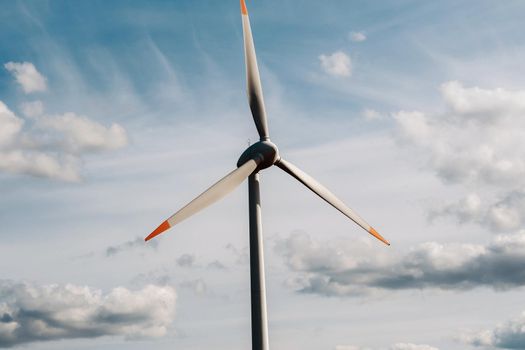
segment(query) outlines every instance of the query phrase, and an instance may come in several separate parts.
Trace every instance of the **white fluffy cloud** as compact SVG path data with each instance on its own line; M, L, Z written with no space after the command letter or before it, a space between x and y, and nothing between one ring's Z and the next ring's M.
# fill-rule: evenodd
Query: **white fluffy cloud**
M451 203L434 210L430 213L430 218L433 219L440 216L453 216L457 219L458 223L472 222L476 222L480 220L483 215L483 207L481 199L477 194L471 193L457 202Z
M63 138L64 145L72 152L97 151L119 149L127 144L127 134L123 127L117 124L113 123L110 127L106 127L99 123L86 117L77 115L73 113L66 113L61 115L43 118L39 120L39 126L45 129L58 131Z
M514 120L525 114L525 91L511 91L500 88L492 89L483 89L478 87L466 88L459 82L455 81L451 81L441 85L441 92L445 101L452 111L464 118L470 118L483 121L487 121L495 119L510 118Z
M23 120L15 115L4 103L0 101L0 170L12 173L19 173L42 177L46 177L69 181L77 181L79 178L77 161L71 156L65 154L59 155L55 153L50 153L42 152L31 148L26 148L24 144L27 140L27 135L23 134L22 129L24 124Z
M41 285L0 281L0 337L0 347L9 347L29 342L75 338L91 338L105 336L123 336L127 338L146 337L156 337L164 335L173 320L175 313L176 294L174 288L149 285L140 290L134 291L121 287L116 288L107 293L86 286L64 285Z
M461 335L460 340L471 345L485 347L507 349L525 349L525 311L520 316L504 323L491 330L487 330Z
M71 182L75 182L81 180L78 159L72 156L65 155L59 156L55 154L42 152L33 150L10 150L2 151L0 148L0 171L3 171L15 174L23 174L38 177L42 177Z
M41 74L38 71L32 63L26 62L19 63L15 62L7 62L4 66L14 77L16 81L20 84L22 88L25 93L29 93L42 91L46 91L47 87L46 78Z
M278 242L276 250L284 258L287 265L295 274L287 283L301 293L310 293L328 296L355 296L382 290L420 289L425 288L465 290L481 287L503 290L525 286L525 272L522 268L525 264L525 231L512 235L498 235L487 245L426 242L411 248L408 252L397 255L371 245L368 241L335 240L322 242L311 239L309 235L296 233Z
M23 121L19 118L0 100L0 147L2 146L6 147L12 144L21 130L23 125Z
M497 233L504 232L510 232L518 230L525 226L525 192L522 190L515 190L506 193L501 197L492 202L484 203L479 195L472 193L457 202L448 204L431 212L431 218L442 216L453 216L460 223L472 222L488 228L492 231Z
M333 76L344 77L349 77L352 72L352 64L351 59L348 55L341 51L338 51L328 55L323 54L319 56L321 67L325 73Z
M398 128L398 140L413 146L427 159L427 165L446 183L461 184L471 193L455 203L449 203L432 211L430 216L453 216L459 223L474 222L497 233L521 230L525 225L525 90L485 89L478 87L466 87L456 80L442 84L440 90L445 106L445 112L430 114L420 111L399 111L393 115ZM473 193L472 188L482 189L484 193Z
M493 185L525 185L525 91L511 91L498 88L491 90L477 87L467 88L458 82L452 81L441 85L441 93L448 110L442 115L429 115L420 111L401 111L393 115L398 126L400 138L428 154L429 165L445 182L460 183L479 183Z
M27 123L0 101L0 171L16 174L23 174L40 177L44 177L67 181L77 181L81 180L80 165L83 154L117 149L127 145L127 133L123 127L114 123L107 127L96 121L74 113L67 113L60 115L44 115L44 105L41 100L21 103L21 111L26 117L31 118L31 122ZM45 77L38 72L32 63L26 62L21 63L7 62L4 67L12 73L25 92L43 91L47 89Z
M366 40L367 38L366 34L364 32L360 31L353 31L349 33L349 39L354 42L362 42Z
M14 113L0 100L0 171L18 174L23 174L40 177L44 177L67 181L79 181L81 156L85 153L111 150L125 146L127 142L127 133L120 125L116 124L106 127L95 121L72 113L56 116L39 115L43 108L40 103L27 106L25 113L32 114L34 127L26 130L24 129L25 121Z

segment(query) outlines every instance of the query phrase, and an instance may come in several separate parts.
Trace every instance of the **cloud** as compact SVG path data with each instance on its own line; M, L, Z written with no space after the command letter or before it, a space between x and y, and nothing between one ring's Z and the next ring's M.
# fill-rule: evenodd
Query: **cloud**
M393 115L397 128L397 137L400 142L411 146L424 157L428 168L432 169L441 180L448 184L461 184L470 192L461 199L432 209L429 214L430 219L441 217L452 217L459 223L475 223L496 233L507 233L525 229L525 90L510 90L501 88L487 89L476 87L466 87L458 81L450 81L441 85L440 92L445 108L443 113L427 113L420 111L399 111Z
M99 123L86 117L77 115L74 113L66 113L62 115L44 117L39 120L39 126L44 129L58 131L63 139L63 144L71 152L88 152L118 149L127 145L127 134L123 127L117 124L113 123L110 127L106 127Z
M58 156L54 154L49 154L37 151L27 150L8 150L4 151L0 150L0 170L15 174L23 174L38 177L42 177L71 182L76 182L80 180L78 159L67 155Z
M494 348L509 349L521 349L525 348L525 312L518 317L508 321L506 323L502 324L491 330L485 330L468 334L466 333L461 335L460 338L463 342L474 346L478 346Z
M173 320L175 311L176 294L174 288L149 285L140 290L134 291L119 286L106 293L86 286L66 285L40 285L7 281L0 281L0 294L2 298L0 305L0 347L9 347L30 342L77 338L92 338L104 336L123 336L127 338L148 337L158 337L164 335Z
M440 89L446 108L446 113L429 115L421 111L399 111L393 115L398 128L399 140L414 146L426 156L430 168L434 170L441 179L448 183L468 183L501 186L525 186L525 91L512 91L499 88L495 89L482 89L478 87L467 88L457 81L450 81L442 85Z
M183 267L193 267L195 263L195 259L196 260L194 255L186 254L184 254L177 258L176 263L177 261L178 266Z
M33 118L36 117L41 116L44 112L44 106L42 102L43 101L37 100L35 101L27 102L23 102L20 107L23 114L27 117Z
M445 101L453 112L464 117L469 117L476 120L487 121L508 116L515 117L521 117L525 111L525 91L511 91L500 88L492 89L483 89L478 87L466 88L458 81L449 81L441 86L441 92Z
M364 32L360 31L353 31L349 33L349 39L354 42L362 42L366 40L367 38L367 37Z
M419 344L405 343L397 343L388 348L390 350L440 350L437 348L433 347L429 345L423 344L417 345ZM362 347L350 345L337 345L334 350L373 350L370 348L366 347Z
M190 280L188 281L184 281L180 283L180 287L183 288L189 289L195 294L199 296L205 295L209 293L207 285L203 279L199 278L199 279Z
M38 71L32 63L26 62L19 63L15 62L7 62L4 66L15 78L22 88L25 93L40 92L46 91L47 87L46 78L41 74Z
M16 115L0 100L0 171L16 174L22 174L73 182L80 180L80 163L84 154L112 150L123 147L127 144L127 135L125 129L116 123L107 128L94 120L71 113L56 116L40 115L43 111L43 106L39 100L22 106L25 114L34 118L30 126L26 127L25 121Z
M369 121L379 120L383 118L382 117L381 114L377 111L376 110L367 108L368 109L364 109L362 113L366 120Z
M207 268L212 269L224 270L228 268L223 264L223 263L218 260L215 260L209 263L208 262Z
M159 243L155 240L149 241L151 242L146 243L143 238L137 237L137 238L118 245L108 247L105 253L106 257L111 257L123 252L135 249L157 249Z
M244 265L249 263L249 254L248 247L244 247L241 249L239 249L233 245L234 244L228 243L225 248L235 257L235 264L240 265Z
M0 101L0 146L8 146L12 145L16 138L19 134L21 130L24 123L21 119L16 116L4 103Z
M33 142L27 139L32 138L23 132L24 121L18 117L0 100L0 171L4 171L12 173L25 174L40 177L46 177L69 181L79 181L78 160L67 154L58 154L55 152L45 152L34 149L30 144Z
M391 348L391 350L440 350L437 348L433 347L429 345L423 344L419 345L410 343L396 343L398 344L394 344Z
M463 198L457 202L448 204L430 212L430 219L432 220L437 217L444 216L451 216L455 217L458 223L464 223L468 222L479 221L481 216L483 215L483 208L481 198L477 194L473 193Z
M337 51L330 55L325 55L323 54L319 56L320 63L322 68L324 72L330 75L340 77L347 77L351 76L352 70L352 64L351 59L348 55L341 51Z
M470 222L479 224L483 227L487 227L492 231L497 233L506 232L510 232L518 230L525 226L525 191L521 190L515 190L506 193L503 197L496 200L491 203L487 204L483 202L479 195L475 194L470 194L457 202L448 204L431 212L430 219L443 216L452 216L460 223L465 223Z
M378 291L432 288L446 290L468 290L479 287L484 287L496 290L507 290L525 285L525 271L522 267L525 263L525 231L512 235L499 235L486 245L427 242L413 247L407 252L397 255L380 250L366 241L335 240L319 242L312 239L306 234L297 233L277 243L276 250L284 259L289 268L297 274L288 281L288 285L303 293L310 293L328 296L352 296L368 294Z

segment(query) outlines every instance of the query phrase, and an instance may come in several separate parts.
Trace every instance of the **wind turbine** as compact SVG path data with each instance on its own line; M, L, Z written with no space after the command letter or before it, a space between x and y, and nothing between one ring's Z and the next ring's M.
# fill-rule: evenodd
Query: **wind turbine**
M266 298L260 197L259 186L259 171L275 165L285 171L369 233L384 243L390 245L378 232L325 187L307 174L280 156L277 146L270 141L262 89L248 14L247 8L244 0L240 0L242 20L247 81L247 91L250 108L259 135L260 141L248 147L241 155L237 163L237 168L228 174L197 197L162 223L149 235L145 238L146 242L222 198L236 188L247 178L249 187L249 227L251 296L252 350L269 350L268 336Z

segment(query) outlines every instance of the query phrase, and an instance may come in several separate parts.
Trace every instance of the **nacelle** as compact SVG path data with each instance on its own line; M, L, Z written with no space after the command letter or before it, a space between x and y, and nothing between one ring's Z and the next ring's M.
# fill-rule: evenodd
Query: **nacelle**
M237 163L238 168L245 163L250 160L259 158L261 161L258 166L258 170L267 168L273 165L278 162L280 158L277 146L269 140L256 142L246 149L241 155Z

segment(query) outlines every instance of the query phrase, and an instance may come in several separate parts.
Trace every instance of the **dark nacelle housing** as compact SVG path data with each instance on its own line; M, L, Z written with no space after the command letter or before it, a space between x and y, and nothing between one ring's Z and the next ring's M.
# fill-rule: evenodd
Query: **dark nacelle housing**
M259 164L257 170L264 169L269 167L278 162L280 158L277 146L270 141L259 141L248 148L243 152L238 161L237 164L238 167L242 166L243 164L252 159L257 160L259 157Z

